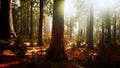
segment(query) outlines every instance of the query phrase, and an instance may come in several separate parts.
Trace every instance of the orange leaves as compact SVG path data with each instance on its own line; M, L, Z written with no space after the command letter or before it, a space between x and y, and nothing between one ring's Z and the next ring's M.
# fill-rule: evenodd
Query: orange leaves
M84 59L85 59L85 56L83 52L84 49L80 48L78 48L74 50L70 47L67 47L66 49L66 53L70 61L71 60Z
M21 63L17 61L15 62L9 62L0 64L0 68L4 68L9 66L13 64L17 64Z
M82 52L80 48L76 49L73 53L73 59L84 59L85 57L84 53Z

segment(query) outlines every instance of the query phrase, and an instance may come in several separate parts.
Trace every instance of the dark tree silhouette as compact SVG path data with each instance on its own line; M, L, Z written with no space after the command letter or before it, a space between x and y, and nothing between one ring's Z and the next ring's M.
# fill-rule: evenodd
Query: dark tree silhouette
M42 31L43 19L43 0L40 0L40 14L39 18L40 16L39 21L39 28L38 31L39 29L38 34L38 45L43 45L42 40Z
M102 35L101 44L104 45L104 22L102 20Z
M114 29L113 33L114 31L113 36L113 40L114 38L113 42L116 43L116 13L113 19L113 31Z
M9 39L17 37L16 36L16 34L13 27L12 14L12 9L11 0L1 0L1 5L0 18L1 19L0 22L0 38L3 39Z
M106 11L106 22L107 26L106 24L107 30L107 39L106 37L107 43L111 43L111 25L110 12L110 8L107 8Z
M67 59L66 55L64 51L64 0L54 0L53 15L53 20L52 33L52 37L50 46L48 51L47 58L49 60L54 60L52 61L59 60L57 61L61 60L60 61L62 60L66 60Z
M30 38L32 41L33 37L33 2L31 2L30 5L31 5L30 10L31 19L30 22L30 31L31 29L30 34Z

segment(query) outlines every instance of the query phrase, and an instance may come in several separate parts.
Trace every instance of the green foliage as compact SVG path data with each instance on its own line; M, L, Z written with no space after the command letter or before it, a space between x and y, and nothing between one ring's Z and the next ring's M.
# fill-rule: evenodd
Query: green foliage
M17 35L22 35L20 36L24 35L28 35L29 37L30 30L30 26L31 28L30 23L31 18L30 11L31 13L30 9L32 5L33 9L32 10L33 12L33 16L32 14L33 18L32 16L33 20L33 31L34 29L33 34L37 34L38 32L39 18L39 11L40 7L39 4L39 0L20 0L20 6L19 6L15 4L19 1L16 0L13 5L13 20L15 31ZM53 11L53 3L52 2L48 0L44 0L44 4L43 2L44 6L44 9L43 10L44 14L48 15L46 16L52 15ZM46 18L44 17L43 17L44 19Z
M48 16L53 14L53 3L51 1L47 0L45 0L44 3L44 5L43 12L47 14Z

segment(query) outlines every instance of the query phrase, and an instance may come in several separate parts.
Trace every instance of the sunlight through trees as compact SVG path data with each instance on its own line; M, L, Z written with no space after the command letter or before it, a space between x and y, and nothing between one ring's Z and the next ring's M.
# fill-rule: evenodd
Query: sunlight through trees
M0 62L0 67L6 65L7 68L18 68L19 65L22 68L28 68L33 66L33 68L53 68L51 67L58 68L111 68L120 68L120 60L119 62L120 56L120 1L118 0L0 0ZM15 65L15 61L20 62L16 64Z

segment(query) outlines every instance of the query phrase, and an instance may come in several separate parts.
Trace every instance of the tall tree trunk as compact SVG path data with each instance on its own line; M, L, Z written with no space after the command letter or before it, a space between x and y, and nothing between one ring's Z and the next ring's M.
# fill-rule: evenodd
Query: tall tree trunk
M102 19L102 35L101 44L104 45L104 23Z
M80 25L82 24L78 23L78 30L77 41L77 46L79 47L81 42L79 41L81 41L80 37L81 39L81 34Z
M87 24L88 30L87 29L88 33L88 39L87 37L88 41L87 44L88 42L88 49L94 49L93 44L93 6L91 4L90 11L90 21L88 25Z
M107 42L110 43L111 43L111 27L110 14L110 8L108 8L106 12L107 16L106 14L107 18L106 16L107 29L108 33L107 31Z
M1 6L0 19L1 19L0 22L0 38L3 39L9 39L17 37L16 36L16 34L13 27L12 14L12 9L11 0L1 0Z
M47 59L50 60L54 60L55 61L56 60L61 61L62 60L66 60L67 58L67 57L64 50L64 0L54 0L54 4L53 15L53 20L52 33L52 37L51 42L47 56Z
M69 26L70 30L69 29L70 33L70 41L72 38L72 33L73 27L72 22L72 18L70 18L69 24L70 22Z
M39 29L38 34L38 44L36 45L43 45L42 40L42 32L43 20L43 0L40 0L40 9L39 22L39 27L38 31Z
M31 0L30 6L31 4L30 13L31 16L29 17L31 17L30 22L30 42L31 44L29 45L33 46L33 2Z
M114 41L112 42L116 43L116 14L113 19L113 31L114 29L113 37Z
M29 18L30 20L29 14L30 16L29 11L29 3L27 3L27 17L26 15L27 18L27 22L26 20L27 24L27 30L26 28L28 37L29 39L29 31L30 33L29 28L29 21L30 23Z
M32 11L33 7L32 3L31 1L31 5L30 12L31 16L30 27L30 31L31 29L30 34L30 39L33 39L33 9Z

